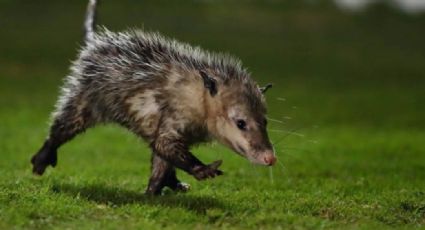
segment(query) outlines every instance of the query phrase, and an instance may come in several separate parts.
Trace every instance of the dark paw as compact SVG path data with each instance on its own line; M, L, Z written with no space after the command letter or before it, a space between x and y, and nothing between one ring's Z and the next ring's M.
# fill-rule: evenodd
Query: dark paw
M216 176L222 175L223 173L222 171L217 168L223 163L221 162L223 161L219 160L207 165L197 166L194 168L192 173L194 177L198 180L202 180L210 178L214 178Z
M31 162L33 166L33 173L37 175L42 175L45 171L46 167L50 165L53 167L55 167L57 163L57 156L55 152L54 154L50 154L46 155L42 154L37 154L32 157Z
M45 170L48 165L38 164L34 164L33 167L32 171L35 175L39 175L39 176L43 175Z

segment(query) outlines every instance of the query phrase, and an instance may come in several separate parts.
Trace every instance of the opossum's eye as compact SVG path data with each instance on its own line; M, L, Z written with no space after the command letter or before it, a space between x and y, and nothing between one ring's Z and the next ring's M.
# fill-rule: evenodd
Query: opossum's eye
M246 129L246 122L244 120L238 119L236 122L237 127L241 130L245 131Z

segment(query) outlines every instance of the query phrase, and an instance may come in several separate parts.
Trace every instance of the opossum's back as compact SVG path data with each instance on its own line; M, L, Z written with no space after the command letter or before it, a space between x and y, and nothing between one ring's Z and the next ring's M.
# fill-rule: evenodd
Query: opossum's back
M71 73L64 88L68 88L71 91L80 91L92 100L99 101L106 100L118 103L119 100L138 91L143 91L144 88L155 89L160 87L165 84L166 79L164 77L166 74L168 66L166 61L161 60L161 64L158 64L158 59L154 60L153 56L153 52L158 52L148 47L148 42L139 37L126 34L107 32L96 34L95 39L90 43L83 47L77 59L73 64Z
M141 80L149 80L153 75L157 75L166 68L169 61L164 54L166 47L159 40L155 41L152 37L146 37L133 33L116 33L105 31L96 35L93 41L83 48L78 59L75 64L75 68L80 75L84 77L110 78L110 80L114 80L126 78L122 80L130 80L134 78Z
M146 93L149 91L158 91L166 82L165 78L167 66L163 61L161 65L155 63L152 57L153 50L148 49L143 41L132 37L108 32L108 34L98 34L93 41L81 49L78 59L72 64L72 72L68 77L66 83L63 88L62 98L66 101L73 97L77 97L90 107L92 112L98 120L109 120L114 119L128 112L126 107L126 101L130 98L136 95Z

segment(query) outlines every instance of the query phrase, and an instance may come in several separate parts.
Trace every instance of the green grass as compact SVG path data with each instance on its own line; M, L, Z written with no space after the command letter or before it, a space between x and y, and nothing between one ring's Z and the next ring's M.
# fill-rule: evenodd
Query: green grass
M74 59L81 36L81 25L85 1L55 1L45 2L0 0L0 26L2 31L0 40L0 229L20 228L37 229L53 228L90 229L104 228L173 229L208 228L243 229L247 228L300 229L334 228L345 229L365 229L388 228L408 229L425 227L425 55L425 17L402 15L390 9L380 7L363 14L347 15L324 3L316 4L282 1L145 1L104 2L100 9L100 17L103 23L116 31L131 26L144 27L213 50L230 52L240 57L252 72L255 79L262 83L272 82L276 85L267 94L270 117L284 121L270 123L270 134L279 156L279 163L272 169L253 165L218 144L202 146L194 150L205 163L222 158L225 175L213 180L199 182L179 171L179 177L192 185L192 190L184 195L166 191L164 196L152 198L142 195L149 176L149 150L143 142L122 128L111 125L92 129L60 149L58 166L41 177L31 175L30 158L38 149L47 133L49 116L70 60Z

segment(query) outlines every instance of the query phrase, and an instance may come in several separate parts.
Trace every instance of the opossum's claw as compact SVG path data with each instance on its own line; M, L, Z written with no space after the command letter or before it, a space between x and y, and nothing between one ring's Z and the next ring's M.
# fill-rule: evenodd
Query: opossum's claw
M219 165L220 167L222 163L222 160L219 160L215 161L208 165L209 167L214 169L218 169Z
M216 161L215 161L208 165L210 168L215 170L215 174L218 175L223 175L223 172L220 170L217 169L221 166L222 162L222 160L218 160Z
M219 170L216 170L216 174L219 175L223 175L223 171Z
M195 167L192 173L194 177L198 180L202 180L210 178L215 178L213 177L221 175L224 173L220 170L218 170L218 168L222 163L221 159L210 164L201 166L197 166L196 169Z

